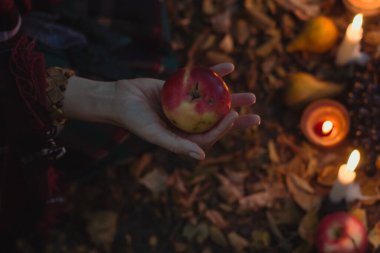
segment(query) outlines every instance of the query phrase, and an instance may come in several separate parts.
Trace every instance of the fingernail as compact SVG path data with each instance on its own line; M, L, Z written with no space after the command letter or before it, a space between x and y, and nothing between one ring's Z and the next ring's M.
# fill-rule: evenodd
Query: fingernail
M192 151L188 153L189 156L193 158L198 160L202 160L202 157L199 153L193 152Z

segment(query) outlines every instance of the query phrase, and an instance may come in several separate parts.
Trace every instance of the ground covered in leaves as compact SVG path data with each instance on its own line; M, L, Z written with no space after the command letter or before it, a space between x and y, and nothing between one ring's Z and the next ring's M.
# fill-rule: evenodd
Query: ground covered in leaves
M290 84L289 74L305 72L318 79L335 83L343 87L342 92L331 97L348 106L347 97L353 90L356 76L362 76L361 82L367 82L369 77L376 86L377 74L369 71L375 67L380 51L380 23L366 23L363 47L372 60L365 66L360 68L351 65L340 67L334 65L336 50L347 26L352 19L340 1L328 0L305 1L301 0L225 0L181 1L167 0L167 4L172 31L172 45L182 65L196 65L209 66L222 62L233 62L237 69L225 79L233 92L251 91L257 95L257 103L253 108L240 108L240 113L256 113L262 116L262 124L258 127L235 132L221 140L208 152L206 160L199 162L176 156L158 148L152 148L137 157L132 157L102 170L90 179L70 183L66 196L66 207L63 223L48 234L44 247L47 252L195 252L199 253L244 252L314 252L314 230L318 222L321 203L335 181L339 165L345 162L351 150L358 148L354 129L341 146L331 149L318 148L312 145L301 133L299 123L302 111L309 101L293 107L284 102L285 90ZM380 166L375 162L367 162L364 154L364 160L359 164L357 180L361 187L362 194L373 197L369 200L359 200L349 205L349 211L361 218L367 227L370 240L370 252L375 252L380 244L380 206L379 200ZM324 14L333 20L339 31L337 43L325 53L287 52L286 47L300 32L309 19ZM355 108L348 107L352 121L358 116ZM375 106L369 102L368 107Z

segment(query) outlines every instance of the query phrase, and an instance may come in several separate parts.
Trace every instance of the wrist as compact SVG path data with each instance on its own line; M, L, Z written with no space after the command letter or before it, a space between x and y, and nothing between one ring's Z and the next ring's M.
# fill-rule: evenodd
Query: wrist
M63 107L62 109L67 118L103 123L113 123L112 114L112 106L115 95L115 83L113 82L96 81L76 76L72 76L68 81L68 85L64 94Z

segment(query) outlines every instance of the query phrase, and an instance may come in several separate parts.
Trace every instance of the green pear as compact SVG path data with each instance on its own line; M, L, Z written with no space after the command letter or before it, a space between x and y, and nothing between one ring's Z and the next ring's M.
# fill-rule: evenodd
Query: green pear
M330 82L324 81L317 78L310 74L303 72L297 72L289 75L289 83L284 93L284 101L287 106L292 107L298 106L312 101L317 99L333 97L339 94L344 90L344 86Z

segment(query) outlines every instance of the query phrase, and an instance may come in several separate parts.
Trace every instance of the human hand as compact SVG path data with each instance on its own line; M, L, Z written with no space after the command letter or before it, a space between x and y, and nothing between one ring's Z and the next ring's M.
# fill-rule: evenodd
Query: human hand
M160 94L164 81L155 79L145 78L137 78L117 81L115 85L115 97L112 103L113 123L125 128L147 141L162 147L175 153L187 155L196 159L201 160L205 158L205 149L209 148L217 141L231 130L237 128L245 128L260 124L260 118L257 114L240 115L233 109L213 128L205 133L195 134L188 134L174 128L166 121L161 106ZM251 93L237 93L231 95L231 100L232 108L251 105L255 103L255 96ZM234 66L229 63L222 63L211 68L221 76L225 76L234 70Z

